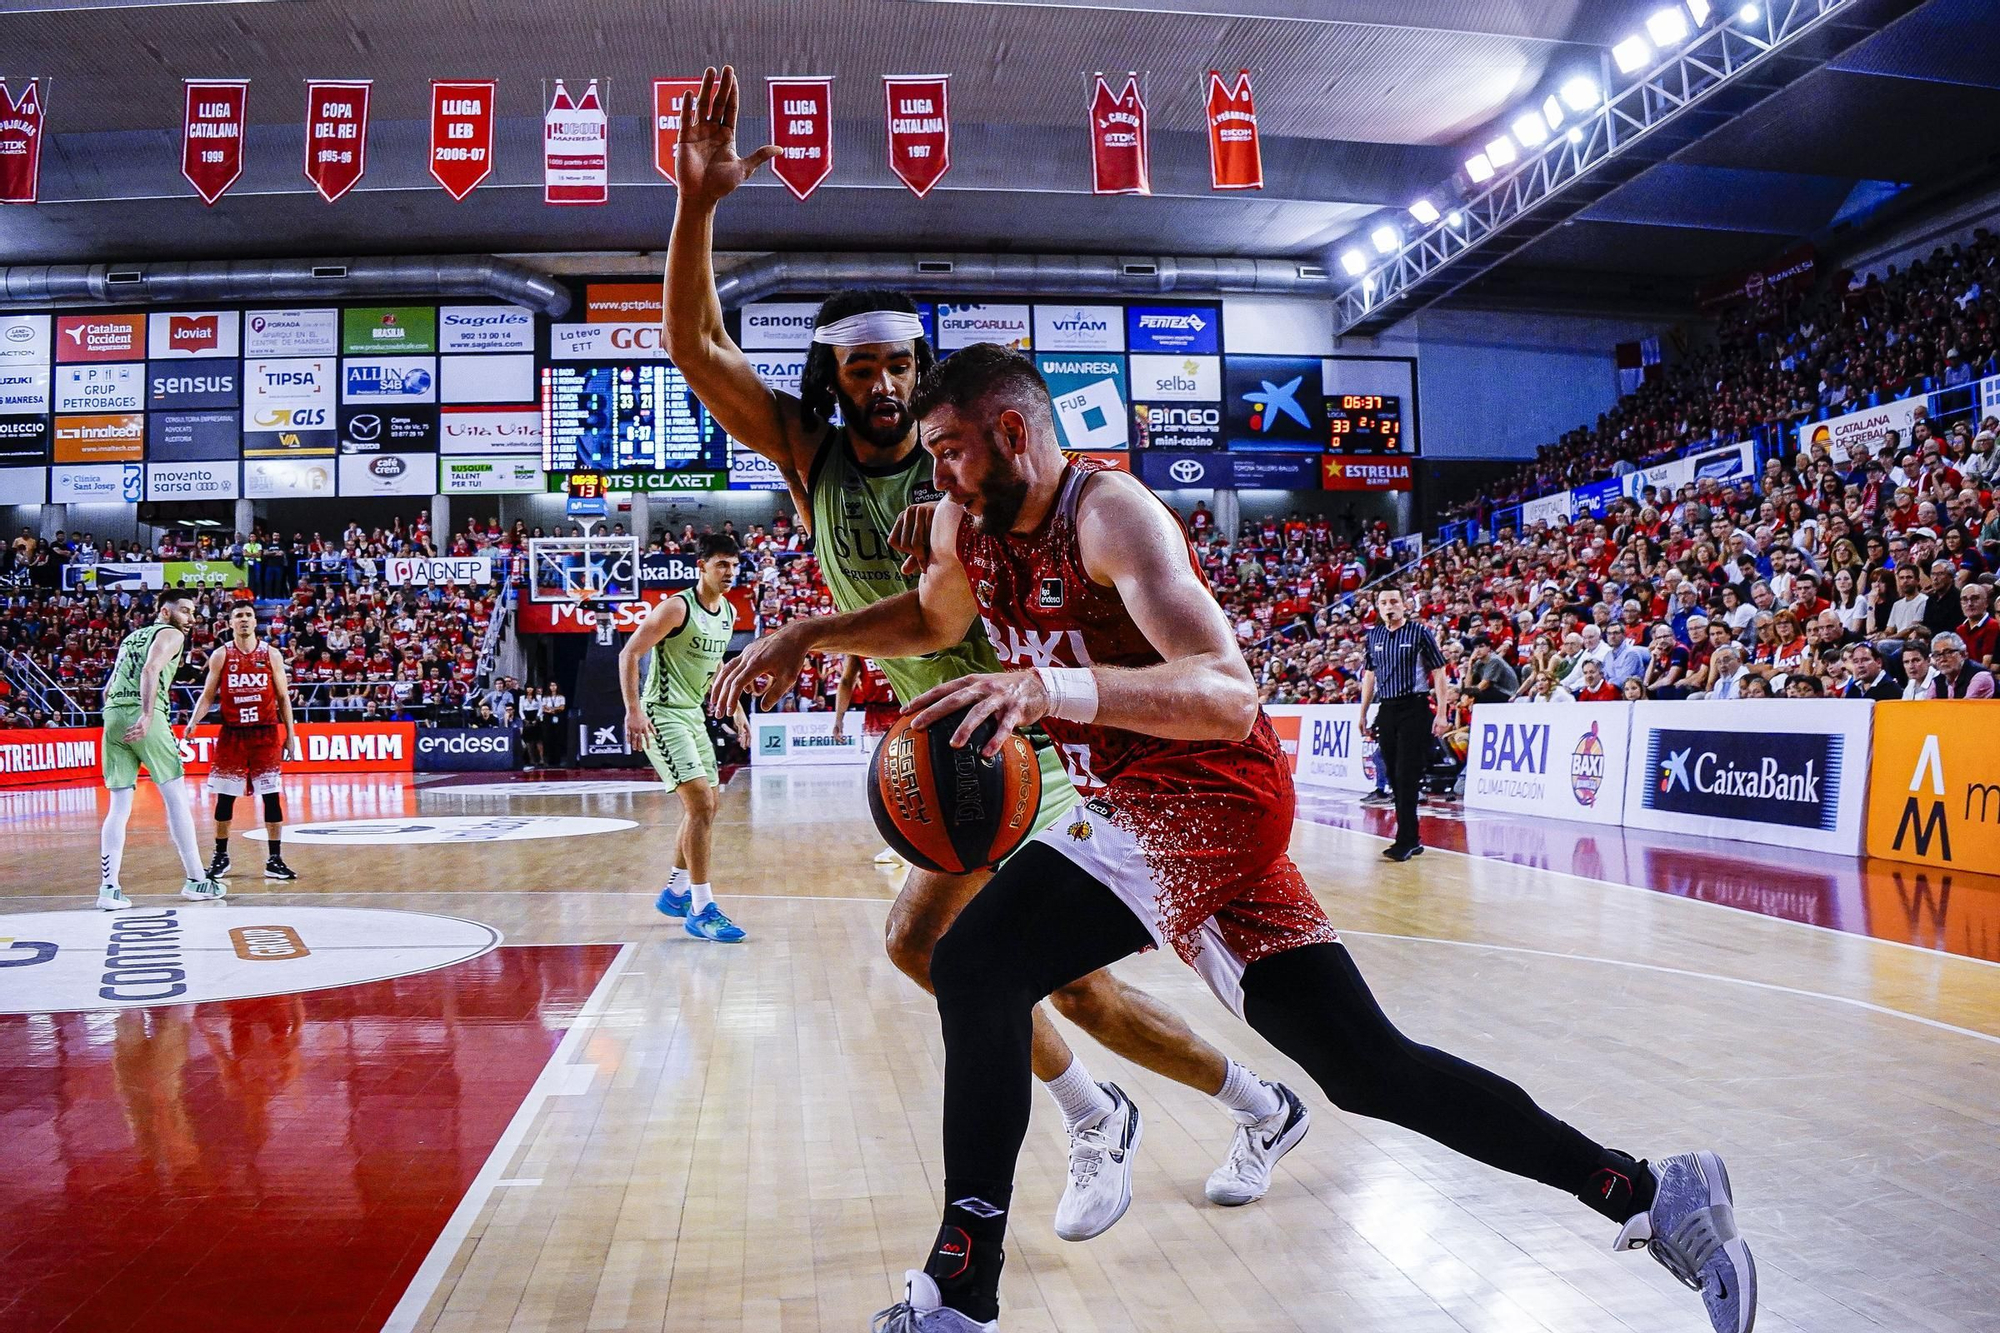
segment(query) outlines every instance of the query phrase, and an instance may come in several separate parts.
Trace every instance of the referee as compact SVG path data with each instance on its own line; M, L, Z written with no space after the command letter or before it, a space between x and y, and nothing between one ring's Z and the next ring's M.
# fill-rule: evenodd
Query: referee
M1382 855L1401 863L1422 852L1417 812L1423 772L1430 756L1432 733L1442 734L1449 723L1450 689L1440 649L1428 629L1410 619L1405 598L1401 590L1390 586L1377 594L1376 605L1381 624L1366 633L1366 658L1361 690L1362 736L1378 741L1393 794L1397 818L1396 838ZM1380 707L1371 724L1368 709L1379 695ZM1430 695L1436 693L1436 712L1432 711Z

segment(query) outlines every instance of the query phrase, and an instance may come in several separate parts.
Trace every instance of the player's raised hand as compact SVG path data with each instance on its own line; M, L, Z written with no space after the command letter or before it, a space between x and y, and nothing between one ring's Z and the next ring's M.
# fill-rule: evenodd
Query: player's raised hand
M933 519L938 506L936 502L908 505L896 519L888 538L890 547L906 556L901 566L901 572L907 575L920 574L929 563L931 544L930 536Z
M700 91L682 96L680 108L681 132L676 149L675 176L683 203L712 206L750 178L761 165L775 157L780 150L774 145L764 145L746 157L738 157L736 141L739 90L734 68L726 65L719 72L712 66L705 71Z

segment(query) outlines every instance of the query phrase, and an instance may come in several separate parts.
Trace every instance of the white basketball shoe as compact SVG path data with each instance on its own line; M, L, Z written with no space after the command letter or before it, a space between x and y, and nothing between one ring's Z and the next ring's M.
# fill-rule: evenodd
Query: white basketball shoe
M1113 1100L1112 1109L1079 1125L1071 1134L1068 1182L1055 1214L1054 1230L1060 1238L1071 1241L1085 1241L1105 1232L1123 1216L1130 1204L1133 1159L1143 1137L1141 1112L1117 1084L1106 1082L1099 1085Z
M1239 1125L1224 1163L1207 1180L1205 1194L1211 1203L1232 1208L1260 1200L1268 1191L1273 1169L1279 1160L1304 1138L1310 1126L1310 1111L1286 1085L1265 1080L1266 1085L1280 1096L1280 1109L1260 1120L1245 1112L1232 1112Z
M981 1322L943 1305L938 1286L932 1278L918 1270L906 1270L906 1299L875 1314L871 1320L870 1333L998 1333L998 1321Z
M105 883L100 885L95 904L96 910L109 911L125 910L137 905L123 893L122 887L114 883Z

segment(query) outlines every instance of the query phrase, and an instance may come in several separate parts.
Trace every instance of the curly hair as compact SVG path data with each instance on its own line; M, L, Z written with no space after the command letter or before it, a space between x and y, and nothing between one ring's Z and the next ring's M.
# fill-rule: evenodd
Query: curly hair
M837 380L839 366L833 345L817 342L811 343L801 375L799 397L809 423L816 424L831 421L838 407ZM881 310L919 314L915 303L907 294L885 289L852 288L833 293L822 303L813 323L817 328L857 314ZM938 362L928 339L918 339L914 346L917 374L921 380Z

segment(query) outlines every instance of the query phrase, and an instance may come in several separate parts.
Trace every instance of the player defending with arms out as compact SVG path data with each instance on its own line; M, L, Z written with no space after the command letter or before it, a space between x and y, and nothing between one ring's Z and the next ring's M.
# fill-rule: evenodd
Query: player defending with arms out
M717 204L777 150L767 147L738 159L734 139L738 93L734 72L710 69L699 93L684 105L676 175L680 186L665 283L666 345L691 388L732 436L777 463L809 528L835 607L850 612L912 589L917 571L896 553L900 533L929 532L929 514L918 506L938 496L907 404L918 373L936 362L912 302L898 292L846 291L829 298L820 310L798 397L768 388L724 329L712 268L712 222ZM1172 1010L1102 971L1070 977L1054 994L1056 1008L1115 1053L1219 1100L1238 1125L1228 1157L1208 1180L1208 1197L1217 1204L1244 1204L1264 1195L1275 1162L1304 1136L1309 1122L1303 1104L1284 1086L1265 1082L1197 1037ZM1054 1222L1058 1236L1074 1241L1096 1236L1116 1222L1130 1203L1133 1156L1143 1130L1139 1110L1119 1087L1094 1080L1038 1005L1031 1020L1034 1072L1058 1102L1070 1137L1070 1176ZM886 945L896 967L928 990L933 945L986 879L985 873L950 876L912 867L888 916ZM946 681L999 667L985 638L963 628L954 641L875 658L905 702ZM768 707L795 677L815 631L811 621L799 621L757 642L724 672L711 696L731 708L756 675L768 671L785 682L764 696ZM1077 798L1047 735L1037 735L1043 780L1038 827L1064 822Z
M227 889L202 871L179 747L168 717L171 683L179 668L192 616L189 591L167 590L159 594L155 621L127 635L120 645L103 692L102 769L110 807L101 832L101 872L96 907L107 911L134 906L120 886L123 851L139 770L143 766L161 793L170 836L186 875L181 897L199 901L220 901Z
M735 540L725 534L703 537L697 558L698 582L654 606L621 650L619 663L628 740L633 749L644 751L663 781L679 795L684 809L671 876L655 903L663 914L683 921L688 935L717 942L740 943L747 935L714 904L710 879L713 822L718 802L718 767L706 726L705 697L734 633L735 607L724 595L738 573L739 553ZM733 722L740 738L748 738L747 724L738 708ZM641 694L640 664L651 654L651 669Z
M290 883L298 878L282 859L281 764L295 730L284 659L275 646L258 642L256 610L251 603L239 602L228 616L231 640L210 655L203 689L190 716L186 733L191 741L197 724L220 698L221 730L207 785L214 794L215 841L208 878L221 880L232 867L228 841L236 797L252 794L261 796L268 843L264 879Z
M968 1333L996 1328L1004 1233L1028 1111L1030 1015L1042 997L1072 979L1154 945L1174 948L1249 1025L1304 1067L1341 1109L1406 1126L1479 1161L1566 1191L1620 1226L1618 1245L1643 1245L1702 1297L1716 1333L1748 1333L1755 1313L1755 1268L1735 1225L1727 1174L1713 1152L1642 1161L1602 1145L1547 1113L1511 1081L1402 1035L1384 1015L1287 852L1296 807L1289 766L1224 614L1201 576L1189 541L1164 505L1130 475L1067 462L1058 450L1049 391L1029 359L985 343L963 350L925 379L912 404L947 502L937 510L928 566L916 591L820 622L814 640L830 650L888 655L928 652L983 624L1010 670L947 681L910 703L917 727L969 708L951 739L962 746L989 717L999 728L985 749L992 754L1007 730L1041 723L1059 742L1090 802L1065 823L1047 829L996 873L937 945L931 968L945 1045L943 1220L925 1268L907 1275L906 1299L877 1316L877 1328L901 1333Z

